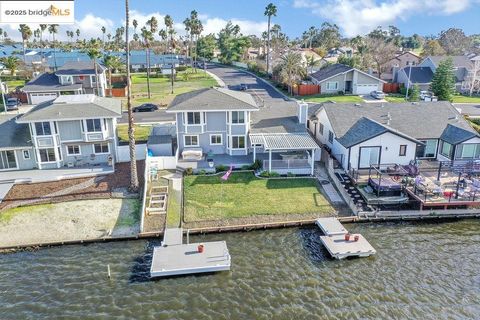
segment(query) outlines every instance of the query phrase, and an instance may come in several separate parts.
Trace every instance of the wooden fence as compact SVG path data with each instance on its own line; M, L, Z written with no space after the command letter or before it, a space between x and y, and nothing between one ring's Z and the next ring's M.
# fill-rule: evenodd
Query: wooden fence
M398 83L384 83L383 86L383 92L388 93L396 93L400 92L400 84Z
M296 95L303 96L308 95L319 94L321 90L320 91L320 86L315 84L302 84L295 86L293 89L293 93Z

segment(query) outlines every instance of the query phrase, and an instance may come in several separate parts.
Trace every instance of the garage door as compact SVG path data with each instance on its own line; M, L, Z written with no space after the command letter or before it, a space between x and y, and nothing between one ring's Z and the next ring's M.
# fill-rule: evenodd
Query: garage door
M32 93L31 96L31 103L34 104L39 104L39 103L55 99L57 96L57 94L55 93Z
M357 84L356 87L356 92L353 93L356 94L368 94L372 92L373 91L378 90L378 84Z

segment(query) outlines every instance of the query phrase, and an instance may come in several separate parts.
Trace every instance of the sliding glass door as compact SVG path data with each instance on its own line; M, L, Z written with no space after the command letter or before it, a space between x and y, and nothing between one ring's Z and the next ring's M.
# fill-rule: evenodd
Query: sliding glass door
M15 153L13 150L9 150L5 151L0 151L0 170L15 169L17 168L16 158Z
M360 150L359 164L358 168L368 168L372 165L379 165L380 161L380 153L381 147L361 147Z

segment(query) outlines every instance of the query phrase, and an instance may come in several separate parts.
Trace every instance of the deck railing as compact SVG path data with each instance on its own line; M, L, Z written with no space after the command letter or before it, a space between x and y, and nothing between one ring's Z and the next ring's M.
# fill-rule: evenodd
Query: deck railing
M311 166L309 159L289 159L287 160L273 160L271 161L271 165L272 170L279 169L291 169L306 168L310 168ZM263 164L264 169L269 170L267 169L271 166L269 165L269 160L265 160L264 159Z

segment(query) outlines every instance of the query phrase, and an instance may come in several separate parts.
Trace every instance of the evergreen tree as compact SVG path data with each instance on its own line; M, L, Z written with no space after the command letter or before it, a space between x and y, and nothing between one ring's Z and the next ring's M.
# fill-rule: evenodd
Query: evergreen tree
M452 58L448 58L440 62L433 77L432 82L430 88L433 93L437 96L439 100L446 101L451 101L453 95L455 91L455 76L453 62Z
M418 85L416 83L412 88L410 92L409 99L409 101L415 102L420 100L420 89Z

